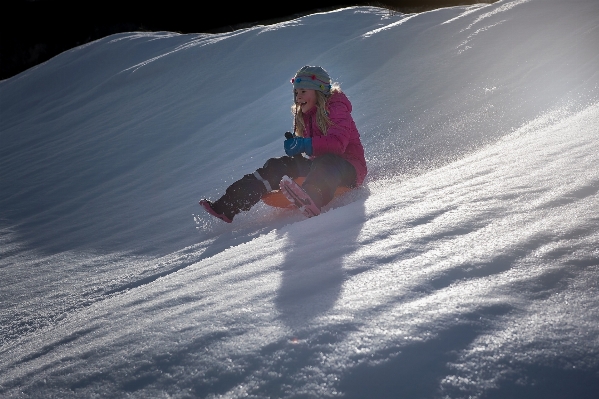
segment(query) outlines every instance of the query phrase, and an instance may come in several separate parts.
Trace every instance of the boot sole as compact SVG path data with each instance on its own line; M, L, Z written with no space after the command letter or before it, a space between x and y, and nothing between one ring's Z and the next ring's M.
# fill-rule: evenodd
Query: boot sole
M310 197L300 186L287 176L284 176L280 184L281 190L284 196L302 212L307 217L312 217L320 214L320 210L314 203Z

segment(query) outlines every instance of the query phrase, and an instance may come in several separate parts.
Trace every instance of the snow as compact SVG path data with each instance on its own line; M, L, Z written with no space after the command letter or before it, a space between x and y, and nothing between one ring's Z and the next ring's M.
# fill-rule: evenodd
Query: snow
M117 34L71 50L0 84L0 396L8 398L49 397L222 398L592 398L599 389L599 208L599 1L513 0L404 15L373 7L352 7L228 33L184 35L167 32ZM283 152L283 133L292 128L290 77L303 65L323 65L351 99L370 170L365 185L334 200L315 219L260 204L227 224L204 213L197 203L200 198L217 198L230 183Z

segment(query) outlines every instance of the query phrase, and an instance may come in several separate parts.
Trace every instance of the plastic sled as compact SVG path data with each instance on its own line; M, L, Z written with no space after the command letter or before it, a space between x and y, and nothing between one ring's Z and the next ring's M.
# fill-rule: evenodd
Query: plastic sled
M273 207L284 208L296 208L283 194L280 190L276 190L267 193L262 196L262 201L266 204ZM338 187L334 195L336 197L352 189L348 187ZM300 187L305 179L304 177L299 177L293 180L297 183Z

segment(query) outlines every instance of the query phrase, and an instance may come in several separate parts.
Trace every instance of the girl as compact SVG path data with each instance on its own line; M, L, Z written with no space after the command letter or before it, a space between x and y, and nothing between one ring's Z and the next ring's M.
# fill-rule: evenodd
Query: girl
M367 170L363 147L360 140L360 136L351 114L353 106L337 84L331 85L329 74L320 66L305 66L299 70L291 81L293 85L294 99L292 110L294 117L294 135L288 134L284 144L286 156L270 159L260 168L230 185L223 196L214 202L204 199L199 202L209 214L231 223L236 214L248 210L259 201L265 193L274 190L282 190L289 200L297 205L307 217L318 215L321 208L332 200L338 186L355 187L363 183ZM306 177L301 187L294 183L292 178Z

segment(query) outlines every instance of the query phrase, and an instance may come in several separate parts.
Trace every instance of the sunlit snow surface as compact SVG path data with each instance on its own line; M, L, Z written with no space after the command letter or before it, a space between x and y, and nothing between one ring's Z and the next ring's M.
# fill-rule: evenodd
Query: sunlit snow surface
M286 398L594 398L599 390L599 1L518 0L404 15L377 8L359 7L311 15L288 22L215 35L180 35L166 32L118 34L72 50L0 84L0 397ZM259 205L227 224L201 213L197 200L219 196L229 183L263 164L267 158L282 155L283 133L291 127L289 78L304 64L323 65L341 85L352 102L371 171L365 186L333 201L318 218L305 219L296 212Z

